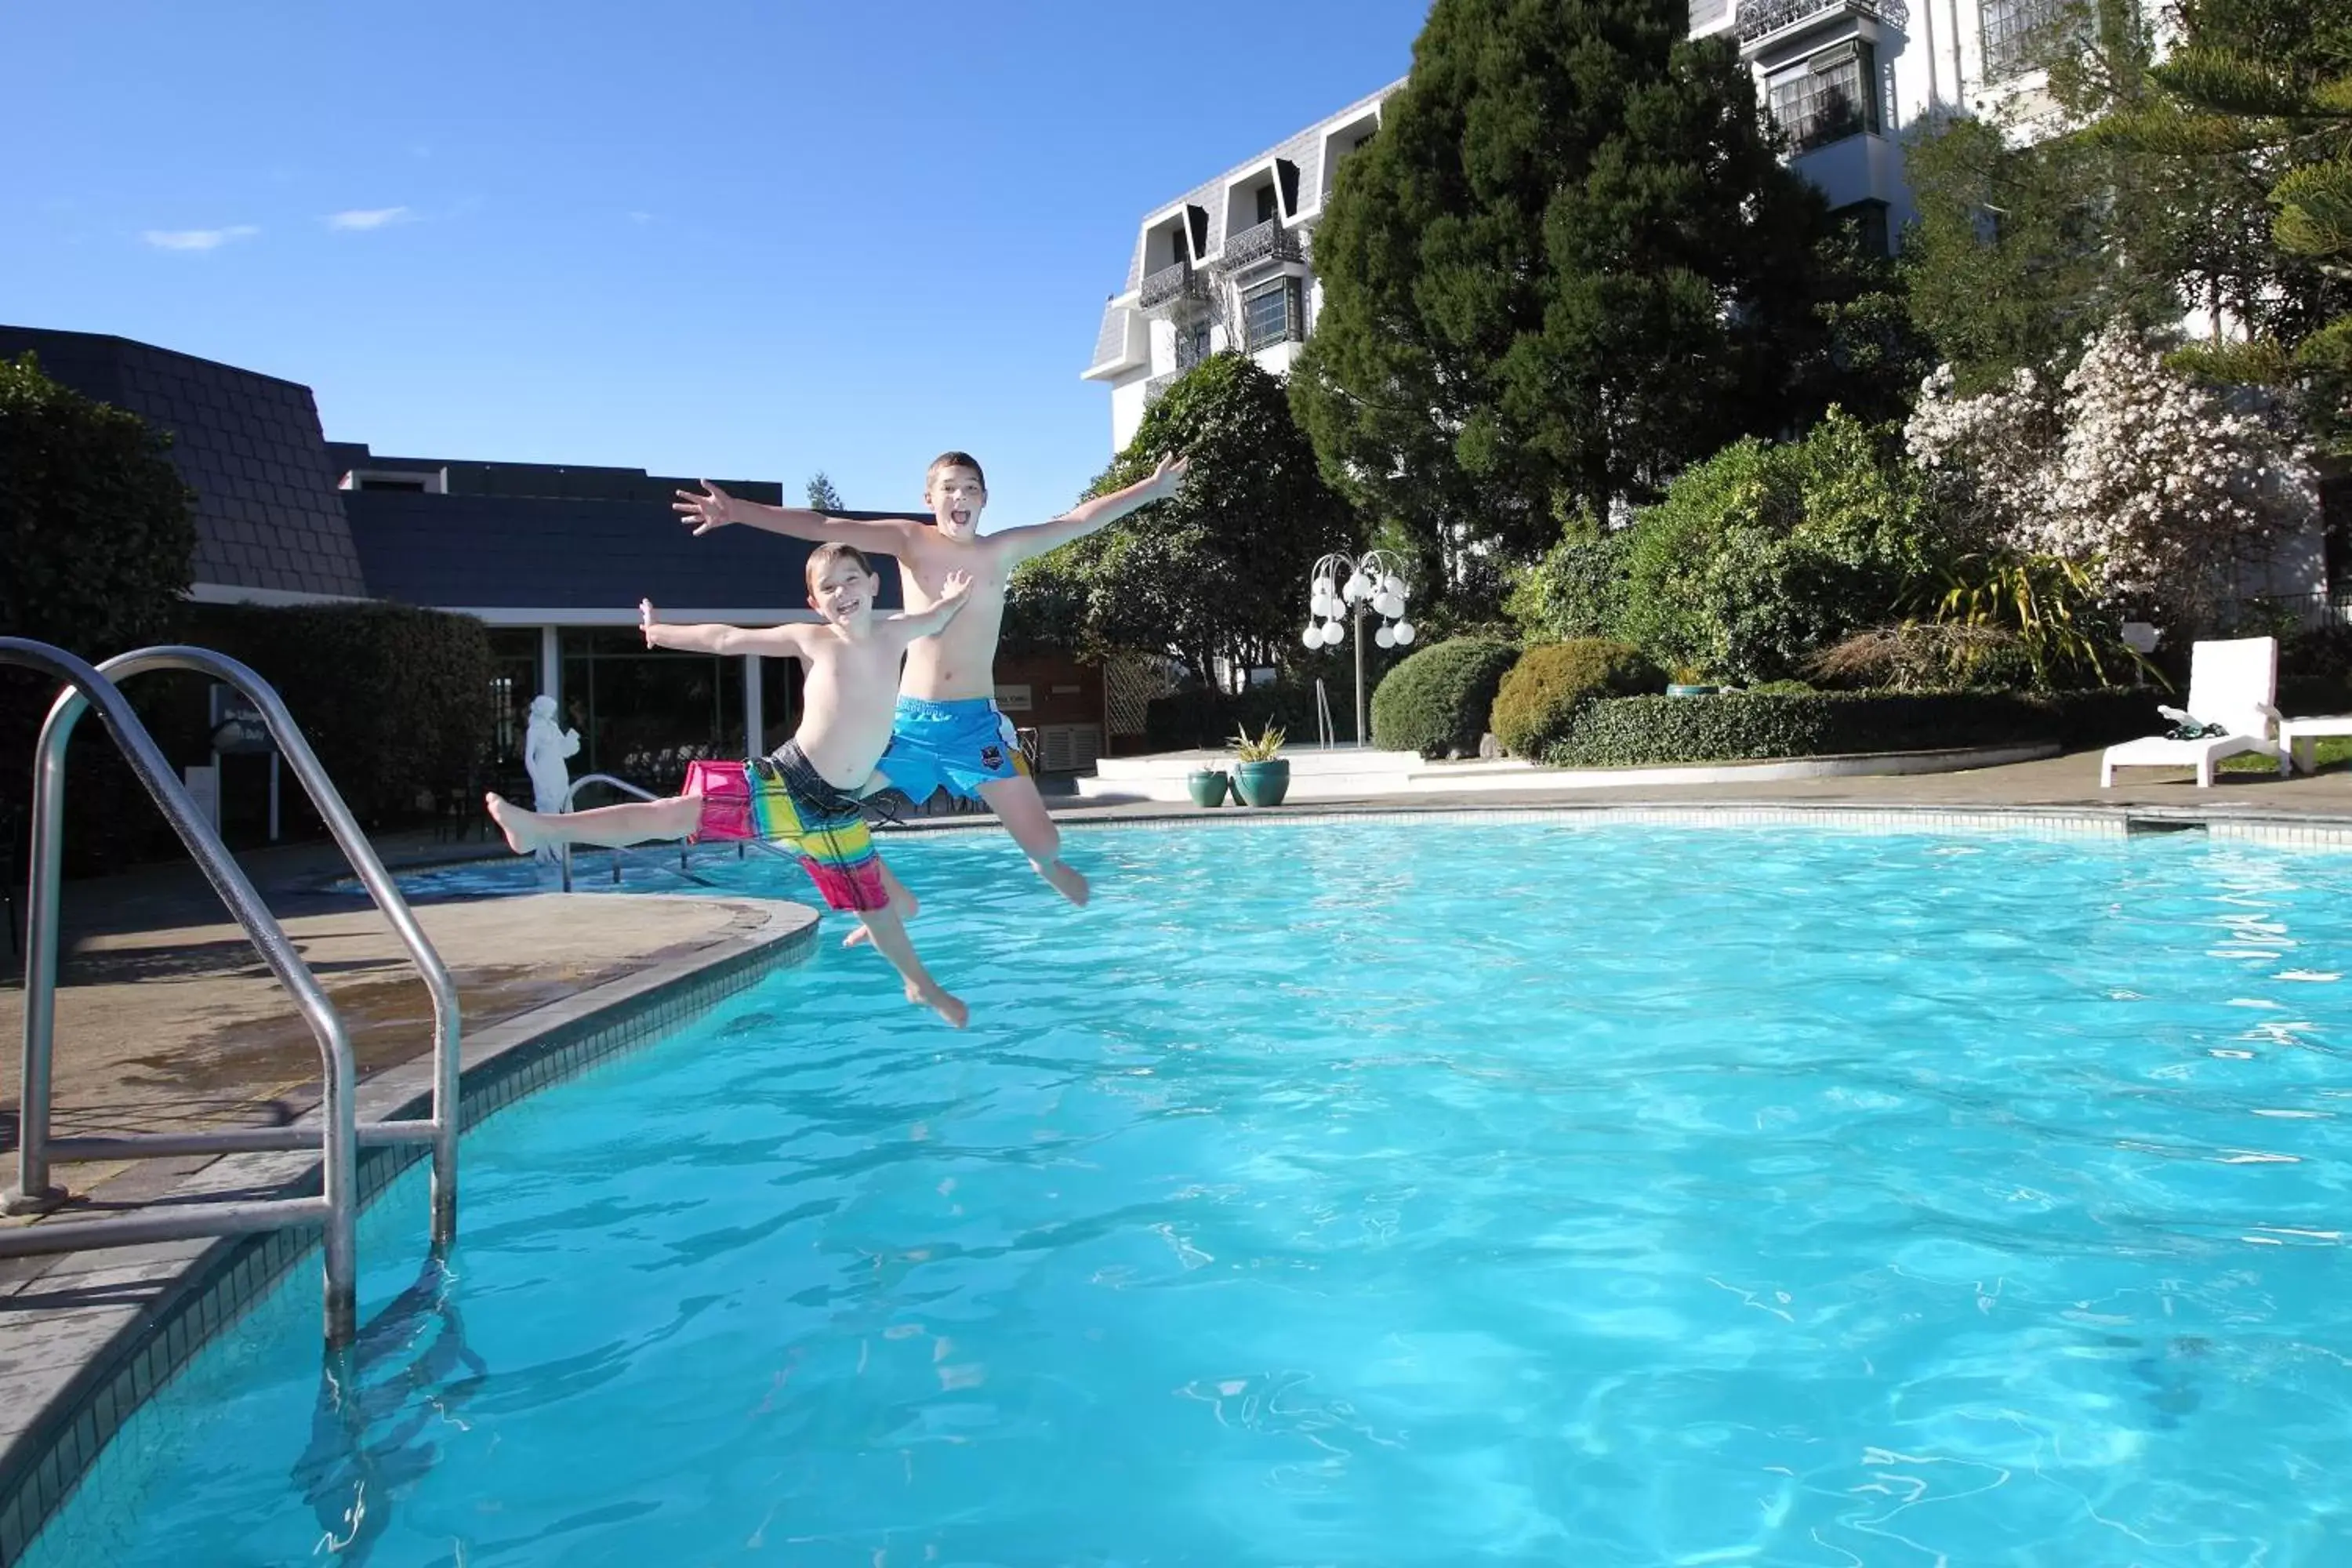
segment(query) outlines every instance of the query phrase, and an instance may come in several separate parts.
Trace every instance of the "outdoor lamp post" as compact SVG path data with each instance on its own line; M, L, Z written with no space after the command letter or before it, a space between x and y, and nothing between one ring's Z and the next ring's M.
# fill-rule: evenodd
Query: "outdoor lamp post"
M1348 636L1340 616L1350 616L1355 624L1356 723L1359 747L1369 744L1365 700L1363 619L1368 609L1381 618L1372 639L1381 648L1411 645L1416 634L1413 626L1404 618L1409 590L1402 574L1403 563L1391 552L1373 548L1358 559L1340 553L1325 554L1314 566L1310 581L1310 622L1301 635L1302 645L1309 649L1338 647Z

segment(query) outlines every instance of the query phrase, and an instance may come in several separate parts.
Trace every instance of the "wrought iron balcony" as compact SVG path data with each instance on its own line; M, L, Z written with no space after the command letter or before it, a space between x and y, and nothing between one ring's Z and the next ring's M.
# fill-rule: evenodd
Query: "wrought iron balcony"
M1841 11L1869 17L1899 30L1907 30L1908 16L1905 0L1738 0L1736 36L1744 47L1825 15Z
M1182 369L1148 379L1145 384L1145 403L1147 407L1157 402L1185 373Z
M1265 261L1300 261L1304 258L1295 232L1285 228L1278 219L1268 219L1228 237L1223 252L1214 264L1229 270Z
M1206 282L1189 263L1181 262L1149 274L1142 279L1139 289L1139 307L1148 310L1167 305L1182 299L1205 299L1208 294Z

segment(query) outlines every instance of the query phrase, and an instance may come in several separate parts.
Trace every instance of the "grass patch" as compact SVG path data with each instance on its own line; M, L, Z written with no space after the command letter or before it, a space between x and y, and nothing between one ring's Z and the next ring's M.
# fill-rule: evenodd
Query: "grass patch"
M2352 761L2352 737L2321 737L2314 742L2315 772L2325 772ZM2276 764L2272 759L2259 755L2248 754L2227 759L2219 764L2221 772L2233 773L2275 773Z

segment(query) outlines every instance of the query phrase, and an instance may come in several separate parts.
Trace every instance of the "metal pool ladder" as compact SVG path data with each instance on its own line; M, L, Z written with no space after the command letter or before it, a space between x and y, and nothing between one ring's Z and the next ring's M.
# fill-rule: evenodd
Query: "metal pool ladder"
M593 773L571 782L563 798L562 811L570 814L580 791L591 785L605 786L641 801L655 801L664 798L637 784L609 773ZM610 848L612 881L619 885L625 862L641 862L668 873L668 867L656 865L646 853L629 847ZM743 858L743 850L754 848L791 863L796 857L763 838L729 840L737 846L739 859ZM566 842L558 852L562 890L567 893L574 890L573 845ZM678 868L673 874L702 887L713 887L708 879L696 875L688 866L688 846L681 841L678 850Z
M322 1189L317 1197L209 1200L100 1220L62 1220L0 1228L0 1258L255 1232L311 1223L323 1226L325 1340L331 1349L350 1344L356 1332L356 1152L362 1146L429 1143L432 1168L430 1230L436 1255L456 1235L460 1012L450 974L273 689L245 665L209 650L179 645L132 650L94 667L62 649L29 639L0 637L0 663L32 668L63 686L44 723L36 751L26 916L22 1102L17 1184L0 1197L0 1212L47 1213L68 1196L50 1182L50 1163L320 1149ZM323 1100L319 1120L282 1127L62 1138L49 1135L66 753L75 724L95 707L111 739L316 1036L322 1067ZM435 1020L431 1113L422 1120L358 1123L355 1113L356 1068L349 1033L316 978L181 783L114 682L132 675L164 669L197 672L234 688L251 701L351 867L398 937L432 995Z

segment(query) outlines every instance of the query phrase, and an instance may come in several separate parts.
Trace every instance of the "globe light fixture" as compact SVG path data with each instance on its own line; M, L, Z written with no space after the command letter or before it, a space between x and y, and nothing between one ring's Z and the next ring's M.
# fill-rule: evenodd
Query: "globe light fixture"
M1316 563L1310 574L1310 621L1300 636L1302 646L1311 651L1319 647L1338 647L1347 637L1347 621L1352 619L1356 627L1356 711L1358 745L1368 744L1363 659L1365 638L1363 621L1368 611L1381 621L1370 636L1374 646L1384 650L1409 646L1416 632L1404 617L1411 591L1402 573L1403 562L1390 552L1375 549L1355 557L1340 553L1327 554Z

